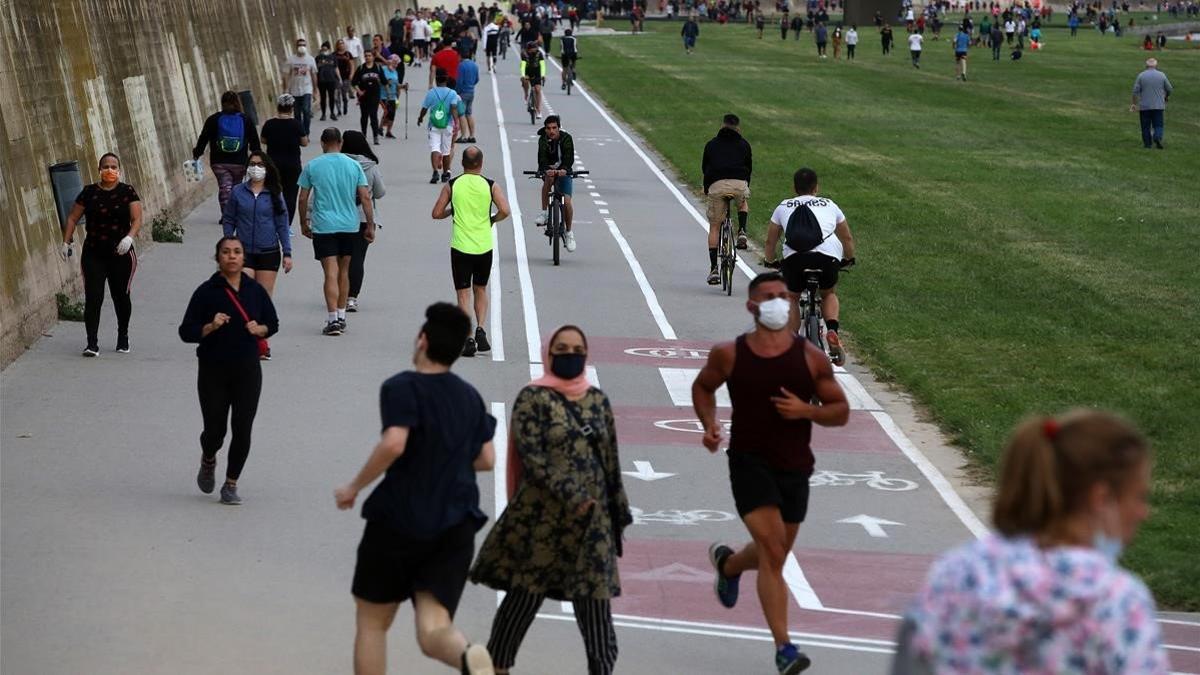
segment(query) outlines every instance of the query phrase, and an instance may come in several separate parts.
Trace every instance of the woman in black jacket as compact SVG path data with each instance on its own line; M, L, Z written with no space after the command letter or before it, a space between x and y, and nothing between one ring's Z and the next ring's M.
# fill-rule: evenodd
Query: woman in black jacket
M197 343L198 371L198 390L204 427L200 440L203 455L196 483L202 492L210 494L215 486L216 454L223 445L228 420L232 412L232 434L225 482L220 492L221 504L237 505L241 503L237 490L237 482L249 452L252 426L261 390L260 341L278 332L278 319L269 294L250 276L243 274L244 252L241 242L235 237L223 237L216 245L217 273L198 287L192 296L179 329L179 335L184 342Z
M208 145L210 167L218 182L219 209L223 212L232 188L244 179L249 151L260 152L261 148L258 136L249 118L243 111L241 102L236 92L226 90L221 97L221 111L207 117L192 153L193 160L199 160Z

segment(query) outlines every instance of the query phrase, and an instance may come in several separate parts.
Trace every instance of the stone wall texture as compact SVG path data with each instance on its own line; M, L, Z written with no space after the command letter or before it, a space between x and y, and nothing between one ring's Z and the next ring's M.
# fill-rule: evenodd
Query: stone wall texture
M96 162L101 154L112 151L122 158L123 180L133 185L142 197L145 214L140 250L150 246L150 220L165 207L183 214L216 189L214 181L185 183L182 170L205 118L218 109L223 90L253 91L260 123L274 113L273 101L280 88L280 67L296 36L305 36L314 51L322 40L340 37L349 23L361 34L387 33L386 22L395 8L412 6L412 0L117 0L0 0L0 267L0 367L11 362L56 320L55 293L79 294L78 243L71 265L58 260L61 232L47 168L56 162L79 161L84 185L97 180Z

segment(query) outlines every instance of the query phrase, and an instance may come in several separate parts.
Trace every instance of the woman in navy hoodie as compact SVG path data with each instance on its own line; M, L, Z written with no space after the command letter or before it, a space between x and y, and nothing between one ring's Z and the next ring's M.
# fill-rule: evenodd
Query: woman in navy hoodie
M217 273L198 287L192 296L179 329L179 335L184 342L197 344L199 397L204 426L200 439L202 454L197 483L202 493L211 493L215 486L216 454L223 445L228 420L232 415L232 434L225 482L221 490L221 504L241 504L236 485L249 452L252 427L261 390L262 379L259 342L278 331L278 319L269 293L250 276L243 273L245 255L242 243L235 237L223 237L216 245Z
M234 187L223 210L222 221L224 237L235 237L241 241L245 252L245 273L264 287L271 296L281 264L286 274L292 267L289 216L282 190L278 169L265 153L253 152L248 157L247 173L248 180Z

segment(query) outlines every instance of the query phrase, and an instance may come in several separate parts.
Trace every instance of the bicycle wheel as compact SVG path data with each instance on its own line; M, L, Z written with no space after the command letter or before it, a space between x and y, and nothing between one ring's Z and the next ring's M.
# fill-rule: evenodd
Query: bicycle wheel
M568 69L566 77L566 92L569 97L573 87L574 78L574 68L572 67Z
M535 95L531 85L530 97L527 103L527 108L530 118L531 124L536 124L536 111L534 105L534 97Z
M806 339L823 352L825 352L825 348L821 337L820 328L820 317L815 314L810 314L805 318L804 330Z
M552 236L552 250L553 266L559 266L560 262L560 248L563 236L560 206L556 200L550 204L547 227L551 228Z
M728 296L732 296L733 284L733 275L736 264L736 257L734 237L732 224L727 218L723 226L723 244L724 254L722 260L722 265L723 285Z

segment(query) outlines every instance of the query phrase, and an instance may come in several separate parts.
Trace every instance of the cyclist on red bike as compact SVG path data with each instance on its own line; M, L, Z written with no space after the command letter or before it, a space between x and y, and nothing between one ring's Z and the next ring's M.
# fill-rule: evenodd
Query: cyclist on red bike
M820 270L819 285L826 336L832 362L839 366L845 363L845 356L838 333L840 308L836 288L840 269L853 263L855 250L854 240L843 212L831 199L818 196L819 187L817 175L811 168L801 168L794 175L793 183L796 196L783 200L774 211L769 224L764 254L770 262L775 256L776 246L783 238L783 258L780 268L790 292L796 297L805 288L804 269ZM805 220L819 226L819 231L814 240L819 240L816 245L804 250L795 250L789 244L798 241L788 228L790 222ZM798 331L798 317L793 310L789 324L792 331ZM797 215L797 209L806 208L807 213Z

